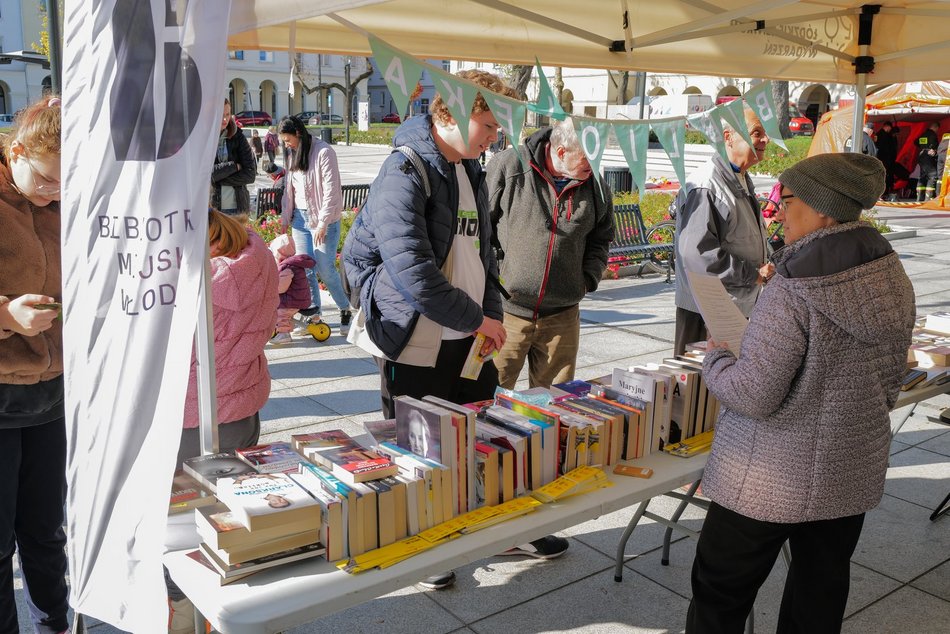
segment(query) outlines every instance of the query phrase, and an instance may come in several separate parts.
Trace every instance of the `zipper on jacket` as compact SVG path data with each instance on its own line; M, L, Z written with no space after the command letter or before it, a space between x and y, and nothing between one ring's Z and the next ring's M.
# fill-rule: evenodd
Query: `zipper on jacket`
M540 308L547 286L553 254L553 250L556 234L560 197L570 190L580 186L583 183L564 188L559 193L553 183L536 164L532 161L531 166L551 188L554 193L554 206L552 210L552 220L550 230L551 232L547 252L545 267L539 291L538 299L534 308L532 320L537 321ZM568 196L569 204L567 218L570 221L571 205L573 196Z

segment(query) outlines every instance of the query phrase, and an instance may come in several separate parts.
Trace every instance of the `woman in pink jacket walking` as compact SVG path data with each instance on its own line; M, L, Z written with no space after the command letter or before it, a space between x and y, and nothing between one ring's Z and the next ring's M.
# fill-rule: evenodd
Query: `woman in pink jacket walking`
M317 321L320 316L320 297L317 276L322 280L340 311L340 335L347 335L351 318L350 304L335 265L339 240L343 201L337 157L330 145L311 136L300 120L295 117L283 117L278 126L278 134L286 149L284 162L287 172L282 206L281 225L283 230L292 226L296 253L310 255L317 265L307 273L313 302L311 308L299 311Z

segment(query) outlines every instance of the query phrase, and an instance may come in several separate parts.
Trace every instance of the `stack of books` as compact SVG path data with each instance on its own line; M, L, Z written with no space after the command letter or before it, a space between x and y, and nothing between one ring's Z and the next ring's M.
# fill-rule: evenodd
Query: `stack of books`
M214 496L194 478L182 470L177 470L174 475L169 504L169 515L181 513L216 503Z
M908 351L907 363L908 368L919 367L923 368L940 367L947 367L950 360L950 312L938 312L922 316L917 322L912 337L912 343Z
M326 551L320 540L321 513L318 502L285 473L250 473L235 477L220 478L217 482L217 497L221 502L212 506L204 506L196 510L196 526L202 542L199 546L200 555L219 575L223 585L263 569L321 555Z

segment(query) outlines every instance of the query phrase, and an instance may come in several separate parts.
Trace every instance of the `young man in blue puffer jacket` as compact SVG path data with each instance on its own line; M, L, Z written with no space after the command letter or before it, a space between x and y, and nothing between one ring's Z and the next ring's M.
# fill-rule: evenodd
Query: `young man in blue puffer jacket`
M492 398L498 383L498 372L490 359L475 380L462 379L460 373L477 332L487 336L483 354L502 348L506 338L494 250L485 179L478 158L497 138L499 125L481 92L472 105L467 135L463 134L440 94L434 99L429 115L410 118L395 132L394 146L408 151L396 151L385 161L362 208L348 234L342 252L345 273L351 286L360 289L361 326L378 351L383 416L393 417L393 397L435 395L459 404ZM526 545L516 552L542 558L558 556L568 548L565 539L549 536ZM498 76L472 69L457 75L482 87L486 95L509 93ZM427 587L445 587L454 583L454 572L427 579ZM420 175L416 163L426 172Z

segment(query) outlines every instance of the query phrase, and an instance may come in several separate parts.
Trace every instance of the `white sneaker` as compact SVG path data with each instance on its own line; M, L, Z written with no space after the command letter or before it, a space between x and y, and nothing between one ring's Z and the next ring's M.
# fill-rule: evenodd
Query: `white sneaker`
M287 332L283 333L279 333L273 336L270 340L270 344L275 346L279 346L286 345L293 343L291 333Z

